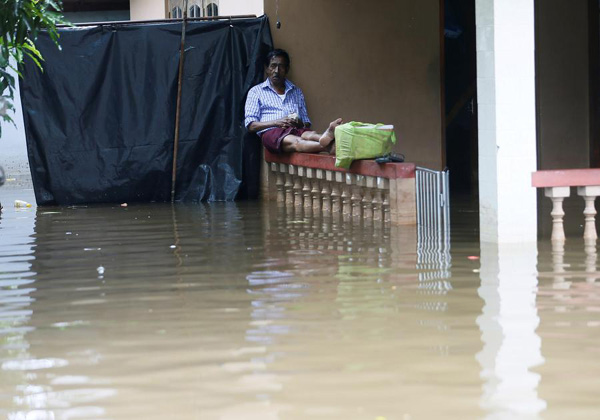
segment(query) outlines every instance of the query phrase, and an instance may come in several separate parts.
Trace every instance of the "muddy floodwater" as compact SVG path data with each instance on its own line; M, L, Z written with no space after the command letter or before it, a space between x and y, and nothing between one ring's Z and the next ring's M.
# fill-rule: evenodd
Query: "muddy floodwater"
M548 240L529 245L498 246L478 243L476 211L454 205L450 242L432 233L320 217L255 201L188 205L147 204L30 208L13 208L15 198L35 202L31 189L1 187L0 200L5 207L0 220L0 417L10 419L365 419L600 419L600 285L595 246L570 237L564 249L552 248Z

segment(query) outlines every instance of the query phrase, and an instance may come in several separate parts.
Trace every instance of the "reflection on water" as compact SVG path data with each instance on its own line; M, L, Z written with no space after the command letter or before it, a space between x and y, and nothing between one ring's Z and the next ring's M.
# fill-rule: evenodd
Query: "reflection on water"
M451 252L450 254L451 244L449 232L443 231L439 231L419 226L417 238L417 262L416 267L420 270L419 275L420 287L429 290L433 293L438 293L443 294L452 289L451 282L445 279L450 279L451 275Z
M566 244L556 244L544 243L542 252L552 258L540 259L538 266L539 273L538 308L541 320L538 332L542 338L542 346L546 363L538 369L542 377L539 387L540 395L544 396L548 404L548 410L543 413L544 418L574 418L589 419L598 417L598 378L600 374L600 366L597 361L600 356L600 284L597 280L596 251L596 241L585 243L582 238L568 238ZM566 402L561 404L553 401ZM577 408L574 412L573 405Z
M571 249L521 248L480 247L472 235L460 230L451 238L415 228L353 223L335 216L324 218L298 210L247 202L209 205L144 205L49 208L18 211L7 206L0 223L0 416L11 419L113 418L292 419L318 418L339 419L500 418L561 418L592 418L598 411L592 379L597 377L598 319L595 244L587 244L585 257ZM574 373L578 380L577 399L564 400L565 384L555 378ZM581 347L577 361L565 367L577 346Z
M485 303L482 313L477 319L482 335L484 346L477 358L482 367L481 376L484 382L480 406L490 413L486 418L494 419L525 418L535 418L546 406L546 402L539 398L537 391L540 375L530 370L544 362L541 352L541 339L536 333L539 321L536 305L537 280L536 275L537 247L535 243L500 245L483 243L481 247L481 285L477 291Z

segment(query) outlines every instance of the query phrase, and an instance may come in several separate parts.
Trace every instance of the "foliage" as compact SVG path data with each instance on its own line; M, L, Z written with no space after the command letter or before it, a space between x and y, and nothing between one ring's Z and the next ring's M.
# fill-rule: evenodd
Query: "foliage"
M53 41L58 45L59 36L56 28L57 24L66 23L61 15L62 5L61 0L1 0L0 9L0 95L0 114L5 121L13 122L11 118L6 111L14 109L12 103L14 99L15 79L10 73L10 69L20 76L19 67L27 56L43 71L42 65L43 57L33 43L41 31L45 30Z

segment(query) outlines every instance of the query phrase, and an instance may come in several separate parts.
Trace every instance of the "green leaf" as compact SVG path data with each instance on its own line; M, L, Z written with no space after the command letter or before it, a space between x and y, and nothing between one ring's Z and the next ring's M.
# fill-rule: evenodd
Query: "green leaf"
M24 44L23 43L23 48L25 49L31 54L35 55L38 60L42 61L43 59L42 55L41 54L37 48L36 48L34 42L29 39L28 38Z
M13 76L3 68L0 68L0 75L1 79L0 80L5 81L6 79L7 84L14 87L15 83L15 80Z
M32 59L32 60L41 71L43 72L43 68L42 66L39 58L30 52L29 51L25 51L25 54Z

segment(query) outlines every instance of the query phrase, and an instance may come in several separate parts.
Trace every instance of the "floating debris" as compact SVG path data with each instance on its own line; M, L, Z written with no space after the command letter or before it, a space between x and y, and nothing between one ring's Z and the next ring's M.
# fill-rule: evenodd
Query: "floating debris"
M18 208L29 208L33 206L29 203L25 201L21 200L15 200L15 202L14 206Z

